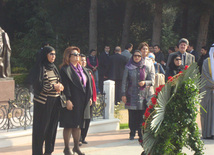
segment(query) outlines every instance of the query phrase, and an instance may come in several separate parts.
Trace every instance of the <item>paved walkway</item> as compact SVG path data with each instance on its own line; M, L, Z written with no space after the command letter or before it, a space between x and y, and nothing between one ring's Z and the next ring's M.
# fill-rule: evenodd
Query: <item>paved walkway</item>
M88 155L136 155L140 155L142 151L142 147L138 144L137 138L137 136L135 140L128 140L129 134L128 136L129 130L125 129L125 130L106 132L93 134L89 134L87 138L88 144L83 144L81 147L81 151L85 152ZM14 146L15 147L0 148L0 155L31 155L31 144L24 144L26 145ZM205 143L205 155L214 155L214 140L206 140ZM57 139L56 142L55 150L53 154L54 155L63 155L63 153L62 152L64 148L63 139ZM193 153L187 149L183 149L185 150L183 151L189 155L192 155ZM73 144L70 145L73 146Z

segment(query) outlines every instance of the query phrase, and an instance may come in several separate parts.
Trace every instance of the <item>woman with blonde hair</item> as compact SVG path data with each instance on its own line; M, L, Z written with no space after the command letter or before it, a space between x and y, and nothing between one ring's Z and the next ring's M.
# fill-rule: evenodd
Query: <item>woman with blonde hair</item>
M60 73L64 87L64 93L66 97L67 102L66 108L63 108L61 112L60 119L60 127L64 127L63 133L64 143L65 144L64 153L66 155L72 155L69 145L71 135L71 133L74 141L74 146L73 150L74 154L75 152L79 155L83 155L85 154L81 152L79 148L79 144L81 129L83 127L84 117L84 110L92 95L91 84L88 72L79 64L80 58L80 49L75 46L71 46L67 48L64 50L63 61L60 67L61 68Z

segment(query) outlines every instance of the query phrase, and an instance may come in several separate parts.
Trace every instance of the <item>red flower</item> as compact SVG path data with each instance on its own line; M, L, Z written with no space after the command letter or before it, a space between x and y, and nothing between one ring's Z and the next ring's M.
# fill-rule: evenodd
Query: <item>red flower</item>
M158 92L155 92L155 95L158 96Z
M141 143L144 141L141 139L138 140L140 144Z
M144 123L143 121L142 126L145 126L145 122Z
M179 74L182 74L184 72L180 71Z
M158 86L156 89L156 93L157 91L159 93L161 90L160 86L159 88Z
M150 104L149 109L153 109L153 105L151 105Z
M169 76L168 79L170 82L173 81L173 77L171 76Z
M160 85L159 87L162 89L165 85Z
M155 105L157 103L157 99L154 97L152 97L151 100L153 105Z
M149 112L150 109L148 107L145 112Z
M145 115L146 118L148 118L150 114L150 112L146 111L144 115Z
M184 70L187 70L189 66L187 65L186 64Z

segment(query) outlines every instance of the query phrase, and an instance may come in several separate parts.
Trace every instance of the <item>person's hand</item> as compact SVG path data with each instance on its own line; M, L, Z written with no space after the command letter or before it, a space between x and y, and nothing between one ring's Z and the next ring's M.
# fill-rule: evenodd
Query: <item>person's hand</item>
M161 61L161 64L163 65L167 64L163 61Z
M104 75L104 79L107 79L109 77L105 76Z
M124 103L128 102L127 101L127 100L126 96L122 96L122 98L121 98Z
M138 83L142 88L145 84L145 81L142 81Z
M54 88L59 94L60 92L60 84L58 83L56 84L54 84Z
M59 82L60 86L60 91L63 91L64 90L64 86L60 83Z
M89 101L90 103L90 107L92 104L92 99L90 99Z
M73 105L71 101L69 100L67 100L66 103L66 108L69 110L73 110Z

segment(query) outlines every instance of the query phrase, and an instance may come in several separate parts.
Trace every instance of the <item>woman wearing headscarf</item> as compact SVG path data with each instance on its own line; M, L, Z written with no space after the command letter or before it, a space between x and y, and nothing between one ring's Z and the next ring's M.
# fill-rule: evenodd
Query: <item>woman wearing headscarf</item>
M153 63L151 62L149 58L142 57L142 54L140 50L136 50L128 63L125 67L122 84L122 100L125 104L125 108L128 109L129 115L129 121L130 135L129 140L133 140L137 129L138 132L139 140L142 140L141 125L142 127L143 119L143 115L146 109L146 104L149 99L153 93L149 92L149 87L153 85L154 85L154 78L155 72ZM150 90L154 92L153 88Z
M36 76L33 79L34 97L33 102L34 100L34 104L33 127L33 131L32 154L35 155L43 155L43 144L45 140L45 155L50 155L54 151L54 147L56 135L59 113L60 101L59 96L60 92L64 90L64 86L60 83L61 79L58 71L54 63L56 57L56 53L54 48L50 46L45 46L41 53L41 57L36 66L35 69Z
M201 92L206 91L206 93L203 98L201 103L202 107L206 110L206 112L202 109L200 110L201 114L201 119L202 133L202 137L205 139L213 139L214 137L214 97L214 43L210 49L209 54L210 58L205 59L203 63L202 70L202 79L205 83L204 87L201 90Z
M81 128L83 128L84 118L84 111L92 96L91 83L90 76L84 67L83 67L79 64L80 58L80 50L77 46L72 46L65 49L63 57L63 62L61 66L60 74L62 78L62 82L65 88L64 93L66 97L67 103L67 107L62 109L60 116L60 127L64 127L63 134L65 148L64 149L64 154L67 155L72 155L69 145L70 141L71 133L73 138L74 143L73 152L78 154L79 155L83 155L85 154L81 152L79 148L79 144Z
M181 60L182 60L179 54L174 54L176 55L173 55L170 62L169 61L169 65L166 69L165 79L166 83L168 81L168 77L172 76L172 77L177 74L185 68L183 67L185 66L181 65Z

